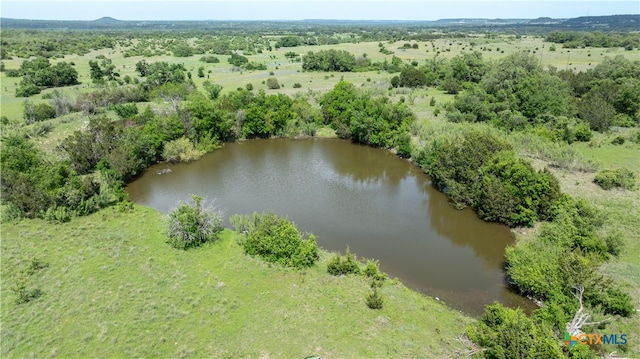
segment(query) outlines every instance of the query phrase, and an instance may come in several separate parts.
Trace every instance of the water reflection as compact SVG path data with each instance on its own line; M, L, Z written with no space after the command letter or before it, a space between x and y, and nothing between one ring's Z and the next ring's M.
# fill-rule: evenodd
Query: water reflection
M226 209L227 214L269 210L289 216L301 230L316 233L319 244L326 249L344 251L347 246L360 257L379 259L383 270L393 276L398 277L409 286L430 295L442 298L452 306L475 314L479 313L484 305L496 300L512 305L526 305L525 301L505 289L501 267L505 247L513 241L507 227L482 222L470 210L458 211L450 206L445 196L434 189L429 180L418 168L386 151L352 144L341 140L277 140L250 141L230 144L194 163L170 165L162 164L152 167L126 188L132 200L165 211L170 210L178 200L187 200L191 193L217 199L217 204ZM163 175L154 174L162 168L170 168L173 172Z

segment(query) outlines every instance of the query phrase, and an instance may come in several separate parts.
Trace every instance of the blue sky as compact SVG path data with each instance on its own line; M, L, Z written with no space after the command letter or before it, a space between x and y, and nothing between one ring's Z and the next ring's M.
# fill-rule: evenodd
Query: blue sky
M107 16L123 20L283 20L318 19L385 20L435 20L445 18L532 18L543 17L564 18L591 15L640 14L640 1L595 1L573 0L557 1L455 0L443 1L417 0L387 1L365 0L337 1L333 0L325 1L292 0L282 1L259 0L249 1L214 0L186 1L126 1L120 0L108 1L0 1L0 17L11 18L61 20L92 20Z

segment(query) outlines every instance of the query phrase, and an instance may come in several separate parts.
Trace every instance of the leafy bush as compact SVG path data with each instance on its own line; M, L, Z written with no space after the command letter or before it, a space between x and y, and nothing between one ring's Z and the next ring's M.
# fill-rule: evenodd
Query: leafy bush
M382 309L383 307L384 302L383 298L378 292L377 288L373 288L371 293L367 295L365 299L366 301L367 306L371 309Z
M247 70L266 70L267 68L266 64L262 63L259 63L251 61L252 62L245 63L242 67Z
M344 50L328 49L330 50L322 50L316 53L310 51L307 55L303 56L303 63L302 68L306 71L324 71L328 72L332 71L343 72L348 72L353 71L356 67L357 63L354 55Z
M360 267L354 255L351 253L349 248L347 246L346 255L344 259L338 252L328 264L327 267L327 272L333 275L339 275L356 274L360 273Z
M188 162L196 160L206 153L204 150L199 150L195 149L192 143L185 136L180 138L169 142L164 145L163 155L162 153L163 158L169 162Z
M234 53L233 52L228 60L229 63L235 66L241 66L244 64L248 63L249 61L247 57Z
M216 240L219 232L222 230L222 214L219 210L215 210L210 206L203 207L202 198L192 194L192 199L191 203L179 203L178 207L169 213L167 219L167 242L177 249L185 249L202 245L207 242Z
M29 101L25 101L23 106L24 110L24 117L27 124L32 124L36 122L39 122L54 118L56 117L56 109L53 107L45 103L42 103L35 105Z
M625 143L625 141L624 137L620 136L617 136L610 142L614 145L621 145Z
M551 219L553 215L552 208L560 196L559 182L548 170L537 171L526 161L516 158L509 144L492 133L473 130L464 130L460 136L444 135L422 150L417 157L417 162L433 179L437 187L446 194L457 208L471 206L476 209L481 218L506 224L510 226L529 226L539 219L546 220Z
M411 88L416 87L421 87L425 86L427 82L427 78L424 72L412 66L405 66L402 70L400 74L398 82L398 86Z
M634 190L636 187L636 174L628 169L622 168L623 169L609 170L603 170L597 173L594 179L594 183L598 184L602 189L608 190L617 187L629 190Z
M605 236L605 241L607 248L608 253L614 256L618 256L622 251L624 247L625 243L623 238L620 232L610 233L606 238Z
M366 276L372 279L371 287L381 287L387 277L386 274L380 272L379 265L378 261L374 260L367 260L365 268L363 272Z
M122 119L130 119L139 113L138 108L135 103L126 103L124 104L117 104L112 107L116 114Z
M250 230L244 243L244 249L247 254L252 255L258 255L268 262L275 263L285 266L299 268L312 266L318 258L318 249L316 243L315 236L309 234L307 239L303 238L302 234L299 233L294 223L287 218L279 217L271 212L258 215L254 214L253 219L254 223L250 226Z
M207 63L218 63L220 62L219 58L214 56L208 55L202 57L198 60Z
M277 78L273 77L269 77L266 81L267 88L272 89L279 89L280 87Z
M467 327L467 335L473 342L485 349L482 353L483 357L490 358L564 358L562 350L550 327L536 322L526 316L520 307L516 309L504 308L499 302L485 307L485 311L478 324Z
M218 98L223 88L220 84L213 83L207 80L203 84L203 86L208 94L210 99L214 100Z

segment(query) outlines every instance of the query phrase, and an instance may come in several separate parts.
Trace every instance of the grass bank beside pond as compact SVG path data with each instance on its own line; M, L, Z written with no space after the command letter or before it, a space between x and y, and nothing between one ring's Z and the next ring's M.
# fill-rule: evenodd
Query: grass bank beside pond
M23 220L17 223L4 223L1 228L2 314L1 357L205 357L228 358L303 358L310 355L318 355L324 358L383 357L458 357L465 348L456 338L474 320L438 302L410 290L397 281L388 281L380 290L385 299L383 310L370 310L365 303L365 296L370 292L369 281L361 276L333 277L326 272L326 265L332 255L322 250L317 266L304 270L294 270L268 264L260 259L245 255L236 240L237 233L224 230L219 241L192 250L177 250L165 243L161 212L136 205L132 212L122 213L115 208L109 208L64 224L50 224L41 220ZM28 294L36 297L26 303L16 304L15 287L21 279Z

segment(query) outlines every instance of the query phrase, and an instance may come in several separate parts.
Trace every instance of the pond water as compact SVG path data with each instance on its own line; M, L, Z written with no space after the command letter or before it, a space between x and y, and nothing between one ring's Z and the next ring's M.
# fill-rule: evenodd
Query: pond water
M533 306L528 300L510 291L506 286L502 269L505 247L513 243L513 236L506 226L484 222L471 210L456 210L448 202L446 197L435 189L430 180L419 168L386 151L358 145L340 139L307 139L303 140L271 139L231 143L193 163L185 164L158 164L149 168L126 188L134 202L168 212L181 200L188 201L192 193L204 197L225 211L226 216L237 213L246 214L271 210L280 215L286 215L293 220L301 231L314 233L320 246L328 250L345 252L347 246L360 258L378 258L382 270L414 289L431 296L438 297L452 307L474 315L483 312L483 306L496 300L508 306L529 309ZM157 173L167 169L172 171L161 175Z

